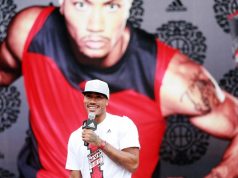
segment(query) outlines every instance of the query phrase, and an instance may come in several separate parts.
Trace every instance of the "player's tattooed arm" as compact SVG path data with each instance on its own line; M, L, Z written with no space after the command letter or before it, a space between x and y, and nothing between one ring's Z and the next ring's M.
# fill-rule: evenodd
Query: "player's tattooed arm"
M176 114L180 114L197 115L205 114L211 111L224 101L225 95L212 76L205 70L203 66L193 61L182 54L179 54L174 56L170 63L163 79L162 85L160 89L160 99L162 114L165 116Z
M199 73L195 73L191 79L189 83L189 85L185 92L182 95L180 99L181 103L186 99L190 101L192 106L193 106L196 111L204 113L212 111L211 110L211 109L218 106L220 102L218 96L217 98L216 86L211 79L207 78L204 78L203 74Z

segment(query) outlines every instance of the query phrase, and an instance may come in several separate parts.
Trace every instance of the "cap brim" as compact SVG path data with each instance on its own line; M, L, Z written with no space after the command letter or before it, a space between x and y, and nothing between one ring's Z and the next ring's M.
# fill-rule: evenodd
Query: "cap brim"
M104 96L108 99L107 95L104 94L99 92L93 91L84 91L82 92L84 96L86 93L96 93L100 94Z

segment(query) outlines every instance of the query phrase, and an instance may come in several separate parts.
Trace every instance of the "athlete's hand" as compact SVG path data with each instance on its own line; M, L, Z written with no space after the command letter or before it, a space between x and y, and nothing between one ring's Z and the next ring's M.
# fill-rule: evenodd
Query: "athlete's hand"
M212 169L212 171L204 178L237 178L238 176L238 160L237 155L238 155L237 151L233 150L234 151L230 154L225 156L224 158L218 166Z
M101 139L96 134L93 130L89 129L83 129L82 136L82 140L86 142L95 146L99 146L101 142Z

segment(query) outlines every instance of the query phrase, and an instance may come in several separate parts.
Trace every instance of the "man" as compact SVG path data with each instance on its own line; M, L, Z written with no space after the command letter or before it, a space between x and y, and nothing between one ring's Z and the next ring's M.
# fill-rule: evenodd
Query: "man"
M87 116L83 106L83 95L78 91L83 91L85 81L97 78L107 82L111 90L110 104L107 109L108 112L118 115L127 115L137 126L140 138L140 165L133 175L137 178L150 178L159 159L159 150L165 129L165 117L174 114L191 114L191 123L210 134L218 137L230 139L231 143L227 149L220 164L209 173L207 177L219 176L223 178L238 176L237 166L238 162L236 155L238 151L237 123L238 125L237 100L226 92L221 91L217 84L207 71L200 65L189 59L178 51L169 47L143 31L135 29L126 23L132 1L126 0L64 0L59 9L52 7L32 7L24 10L18 14L10 25L7 38L1 45L0 62L1 69L0 74L0 83L7 86L20 76L22 68L31 117L30 123L37 149L33 151L34 159L29 151L22 151L26 154L20 156L20 170L27 178L31 172L33 177L67 177L69 173L64 170L66 155L66 147L68 138L71 132L77 129ZM40 160L33 164L31 160ZM34 169L28 172L26 168Z
M88 114L94 115L96 122L92 121L94 118L91 118L85 126L78 129L71 134L68 145L68 153L66 167L67 169L71 170L71 177L74 178L88 178L96 176L100 177L109 178L115 177L120 178L127 178L131 177L131 172L134 172L138 168L139 154L139 147L138 132L136 127L130 119L126 117L122 117L110 114L105 111L108 104L109 94L108 84L100 80L91 80L86 83L84 94L84 105ZM93 131L96 126L91 126L92 130L86 128L93 124L97 125L95 132ZM89 143L88 147L83 143Z

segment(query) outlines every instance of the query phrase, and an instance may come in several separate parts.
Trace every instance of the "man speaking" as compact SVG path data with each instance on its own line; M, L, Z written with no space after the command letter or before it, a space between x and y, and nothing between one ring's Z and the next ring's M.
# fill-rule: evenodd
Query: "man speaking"
M67 156L66 169L71 170L71 178L110 178L114 177L119 178L131 178L131 173L136 170L139 164L139 147L140 147L137 128L136 127L132 120L124 116L122 117L110 114L106 112L106 107L108 106L109 94L109 89L108 84L100 80L91 80L86 83L84 93L84 105L86 110L89 115L89 121L84 122L85 124L71 134L68 144L68 152ZM93 113L95 116L95 122L92 121L94 117L92 117ZM96 122L97 126L94 126Z

